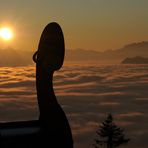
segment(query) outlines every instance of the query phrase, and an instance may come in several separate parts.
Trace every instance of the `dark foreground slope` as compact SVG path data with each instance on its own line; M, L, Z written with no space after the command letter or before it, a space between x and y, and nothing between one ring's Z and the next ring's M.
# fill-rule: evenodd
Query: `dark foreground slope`
M64 141L65 137L63 137L59 134L61 133L59 129L56 130L58 131L48 131L47 128L43 127L39 121L40 120L35 120L33 121L16 122L4 123L0 123L0 147L3 148L9 148L13 147L16 148L46 148L44 147L58 148L62 146L62 142ZM69 147L68 144L67 147Z

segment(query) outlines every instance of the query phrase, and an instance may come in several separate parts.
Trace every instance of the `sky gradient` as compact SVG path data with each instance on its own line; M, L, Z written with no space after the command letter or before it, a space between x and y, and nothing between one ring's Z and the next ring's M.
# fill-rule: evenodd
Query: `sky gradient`
M14 48L28 50L33 50L37 48L40 35L42 31L46 24L50 22L55 21L59 23L62 27L65 35L66 48L71 49L76 49L80 48L100 51L119 48L126 44L133 42L146 41L148 38L148 10L147 8L148 4L147 0L95 0L61 0L63 1L55 0L6 0L2 0L0 6L0 27L5 26L10 26L14 31L15 37L10 43L0 40L0 47L5 47L10 46Z

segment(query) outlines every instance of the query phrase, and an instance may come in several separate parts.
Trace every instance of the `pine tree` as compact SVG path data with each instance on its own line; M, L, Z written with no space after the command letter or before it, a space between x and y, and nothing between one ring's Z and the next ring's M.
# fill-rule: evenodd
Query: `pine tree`
M112 114L108 114L108 115L105 121L103 122L102 123L96 133L97 133L98 137L99 138L95 139L95 143L94 146L95 148L99 148L105 145L106 145L107 148L116 148L123 144L127 144L128 143L130 139L129 138L125 138L125 136L123 132L124 132L124 130L117 126L113 121L113 119Z

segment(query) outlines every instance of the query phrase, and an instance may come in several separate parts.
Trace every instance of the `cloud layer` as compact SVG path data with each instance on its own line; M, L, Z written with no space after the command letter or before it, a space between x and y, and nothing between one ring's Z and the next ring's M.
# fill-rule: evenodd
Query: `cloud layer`
M148 132L148 94L147 90L148 86L148 70L147 65L86 65L74 64L64 66L61 70L55 73L54 78L54 84L55 92L59 101L67 115L69 119L72 129L76 148L80 148L84 147L87 148L92 147L93 140L96 136L95 132L98 128L98 124L101 123L109 112L113 113L116 123L125 129L126 135L131 138L130 143L125 147L129 148L133 147L136 148L140 147L145 148L148 146L147 142ZM25 67L16 67L18 68L4 67L0 68L0 121L26 120L38 118L38 110L36 97L35 78L35 68L31 66Z

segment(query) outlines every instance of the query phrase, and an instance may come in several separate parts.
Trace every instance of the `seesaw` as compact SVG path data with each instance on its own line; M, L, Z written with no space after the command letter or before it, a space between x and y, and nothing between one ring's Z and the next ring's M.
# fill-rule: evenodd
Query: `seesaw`
M42 33L38 47L38 49L33 56L33 59L36 64L36 81L37 97L40 115L38 120L30 121L11 122L5 123L0 123L0 148L8 148L12 147L17 148L33 148L37 147L44 148L46 147L51 148L73 148L73 142L71 130L68 121L64 112L58 102L55 95L53 87L53 77L54 71L58 70L62 67L64 59L65 51L64 39L62 31L60 26L57 23L53 22L46 26Z

